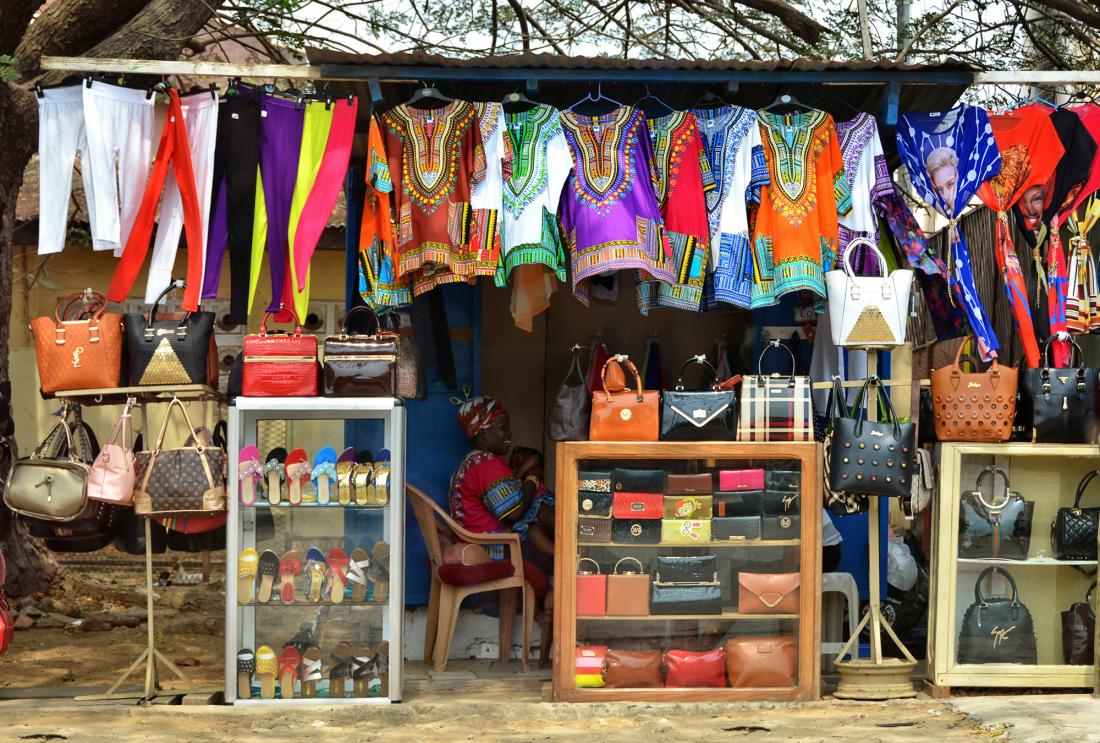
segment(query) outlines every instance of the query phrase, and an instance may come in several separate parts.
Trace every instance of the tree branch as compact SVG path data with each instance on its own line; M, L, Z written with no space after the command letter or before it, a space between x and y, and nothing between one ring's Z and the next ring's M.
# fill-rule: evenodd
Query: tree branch
M1041 5L1082 22L1094 28L1100 29L1100 12L1074 0L1032 0L1036 4Z
M526 13L518 0L507 0L514 12L518 21L520 27L522 38L522 47L524 52L530 52L531 48L531 44L530 31L528 26Z
M905 45L898 54L895 61L899 63L903 62L908 53L917 40L935 25L950 14L953 10L959 6L962 0L953 0L944 10L928 19L916 32L909 37Z
M734 0L734 4L739 4L765 13L774 17L799 38L811 44L816 44L824 33L828 33L829 29L782 0Z
M39 15L27 29L14 54L24 78L29 79L41 74L40 59L42 55L80 55L128 23L148 4L150 0L115 0L105 3L95 0L53 0Z
M41 7L41 0L0 0L0 54L12 54L18 45L35 13Z

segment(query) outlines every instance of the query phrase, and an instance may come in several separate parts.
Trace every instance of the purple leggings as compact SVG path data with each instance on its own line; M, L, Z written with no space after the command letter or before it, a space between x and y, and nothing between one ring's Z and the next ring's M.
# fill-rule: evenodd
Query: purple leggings
M291 205L297 174L304 122L304 106L298 106L295 102L264 95L261 100L260 139L260 165L268 222L267 245L272 291L272 299L268 309L273 312L279 309L287 276L289 249L288 233Z

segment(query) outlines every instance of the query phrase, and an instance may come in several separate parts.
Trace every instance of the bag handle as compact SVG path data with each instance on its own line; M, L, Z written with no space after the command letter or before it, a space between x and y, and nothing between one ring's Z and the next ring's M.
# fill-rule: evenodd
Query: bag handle
M893 425L895 437L900 438L900 426L889 395L885 393L883 382L877 374L869 377L864 381L856 400L850 412L856 418L855 433L857 437L862 436L863 424L867 417L865 413L870 403L870 396L868 392L868 385L874 386L876 394L876 403L882 403Z
M757 382L758 386L764 386L766 376L762 372L762 362L764 357L768 351L774 348L780 348L786 351L790 357L791 365L791 372L788 378L788 386L793 388L797 362L792 351L788 348L778 339L772 339L763 350L758 358L757 369ZM777 372L774 376L779 376Z
M155 329L156 315L160 304L173 290L186 288L186 281L182 279L173 279L169 284L157 297L150 308L145 329L143 335L146 342L152 341L155 336ZM185 340L187 336L187 323L192 313L186 309L176 329L176 336L178 340Z
M841 256L840 262L845 273L849 279L857 278L850 264L850 257L854 247L861 245L871 250L876 255L876 265L881 271L880 278L886 278L888 274L885 257L877 246L870 239L861 236L852 238L844 250Z
M1099 475L1100 475L1100 469L1088 472L1080 482L1077 488L1076 495L1073 507L1075 511L1080 509L1080 503L1084 493L1091 481Z
M1097 582L1095 579L1090 585L1087 591L1086 596L1086 601L1089 605L1090 609L1092 608L1092 595L1094 590L1097 586Z
M114 443L121 433L123 439L125 444L124 448L132 449L132 408L136 402L136 398L131 396L127 398L125 405L119 420L112 430L108 438L105 440L104 445Z
M1002 574L1008 581L1011 586L1012 592L1011 601L1014 608L1020 606L1017 585L1013 577L1005 568L998 566L991 566L982 571L977 578L975 585L975 601L983 608L987 607L987 602L981 591L981 585L982 581L996 573Z
M618 575L619 573L619 566L625 561L632 561L638 565L638 569L637 574L641 574L644 573L644 567L640 561L634 557L626 556L617 561L613 569L613 574ZM625 574L636 574L634 573L624 573Z
M598 562L591 558L586 557L582 558L578 561L578 575L593 575L591 574L599 575L601 574L600 567ZM595 573L580 570L580 564L586 562L591 562L595 567Z
M66 447L64 458L73 461L78 461L69 419L71 408L65 404L58 413L59 420L36 449L32 452L31 459L47 458L52 459L61 459L60 452L60 437L63 432ZM79 417L76 422L79 426Z
M644 399L642 383L639 373L635 365L629 359L627 355L618 354L608 358L601 371L601 384L609 404L612 400L612 394L607 390L606 379L607 371L613 361L615 361L624 366L633 375L636 386L637 401L641 403Z
M294 336L299 338L302 334L302 328L296 313L294 309L284 304L280 304L279 309L273 312L269 310L265 312L259 331L259 335L264 338L267 334L267 324L270 317L277 312L285 310L291 315L295 328Z
M952 377L959 377L962 373L961 363L964 360L963 351L968 344L976 342L976 338L972 335L958 345L952 367ZM995 357L991 362L987 372L990 376L1000 377L1000 365ZM976 373L980 370L979 360L971 354L966 354L965 358L969 359L974 366Z
M101 318L107 307L106 296L89 288L81 292L60 299L55 305L55 336L54 343L61 346L65 345L66 330L64 323L70 309L74 302L83 301L88 304L93 314L88 320L88 340L92 343L97 343L101 340L99 336L99 327Z
M566 375L562 382L562 386L584 386L586 376L581 368L580 356L582 347L578 344L574 344L571 350L571 363ZM578 381L577 385L569 385L569 380L573 377L575 371Z
M341 337L346 337L354 334L349 331L351 318L357 313L365 312L373 319L375 327L373 333L367 334L375 336L379 335L382 330L382 325L377 313L370 307L366 305L357 305L347 312L342 323Z
M832 380L832 386L829 392L825 414L826 422L829 423L835 418L850 417L850 410L848 409L843 388L842 379L839 375L833 375Z
M984 507L991 511L1000 511L1008 504L1010 497L1010 483L1006 472L994 465L987 466L978 476L976 483L976 495L978 499ZM999 504L986 502L982 493L982 485L986 477L992 475L994 480L993 489L994 501L996 490L996 479L998 475L1003 478L1004 484L1004 500Z
M1075 354L1078 361L1077 365L1083 374L1085 366L1085 361L1083 351L1077 342L1070 336L1068 340L1072 347L1070 369L1074 366L1073 357ZM1053 334L1044 343L1042 356L1043 366L1043 370L1048 376L1050 367L1049 354L1051 344L1056 338Z
M717 379L718 375L717 371L713 365L709 362L704 354L700 354L692 357L685 361L681 366L678 373L678 378L675 387L675 391L684 391L684 385L683 379L685 371L691 366L696 365L701 365L711 372L713 382L710 386L711 390L717 391L719 387Z

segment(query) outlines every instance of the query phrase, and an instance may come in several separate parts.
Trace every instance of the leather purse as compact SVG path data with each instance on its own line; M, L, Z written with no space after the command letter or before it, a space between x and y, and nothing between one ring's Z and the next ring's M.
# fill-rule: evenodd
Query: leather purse
M585 543L612 543L612 519L608 517L589 517L581 516L578 520L578 541Z
M796 515L800 514L800 493L788 491L768 491L764 492L761 502L761 513L765 516Z
M864 383L851 413L845 416L835 416L832 421L833 431L830 453L829 486L833 491L854 492L871 496L900 497L910 493L915 442L915 424L898 422L888 393L886 394L878 376L873 374ZM874 422L866 420L865 412L869 402L868 388L872 386L877 394L878 403L887 413L888 422Z
M613 497L612 516L617 519L661 519L663 514L663 496L659 493L614 492Z
M708 544L711 540L711 519L662 519L661 526L661 543Z
M203 440L194 428L184 405L178 398L173 398L166 411L158 437L152 450L138 453L136 460L137 485L133 500L135 512L142 515L176 515L218 512L226 510L226 454L220 447ZM172 412L176 407L181 411L194 443L180 448L166 448L164 442Z
M1004 559L1027 560L1032 529L1034 502L1026 501L1019 492L1011 490L1007 474L996 466L989 466L982 470L977 479L974 490L963 492L960 497L959 548L959 557L985 559ZM982 486L987 476L993 476L993 499L987 502L982 491ZM996 498L996 488L998 475L1004 480L1003 498ZM1092 538L1095 544L1095 531Z
M283 304L280 308L292 314L295 328L293 335L267 333L267 324L272 312L266 312L257 335L246 335L243 340L243 369L242 392L245 397L301 397L316 396L318 390L317 353L317 338L312 335L303 335L301 325L292 309Z
M612 574L607 576L607 615L616 617L625 616L650 616L650 577L644 570L644 566L637 558L623 557L616 562ZM629 569L630 562L636 564L638 569L635 573Z
M789 687L798 685L798 638L783 636L738 636L727 641L725 646L727 675L730 686L736 688Z
M661 669L661 654L659 650L639 651L628 651L611 648L606 653L604 676L606 688L658 688L662 686Z
M576 578L576 604L575 608L577 616L605 616L607 612L607 575L601 574L599 564L591 558L581 558L578 562L578 572ZM582 565L594 565L594 572L582 569Z
M745 491L756 491L765 489L765 474L763 468L732 470L720 470L719 475L719 490L724 492Z
M1081 508L1081 501L1087 487L1100 472L1096 470L1087 473L1078 485L1073 507L1059 507L1052 524L1051 535L1051 544L1056 558L1064 560L1097 560L1097 537L1100 526L1100 507Z
M713 491L713 478L709 472L694 474L668 474L666 486L664 492L668 495L710 495Z
M79 448L74 445L72 425L66 409L59 422L43 442L28 457L17 459L12 465L7 477L4 498L5 505L18 515L48 522L69 522L84 517L89 504L87 491L90 466L81 456ZM57 441L57 433L64 437L62 441Z
M662 394L660 439L668 441L723 441L734 440L736 433L736 395L734 391L722 391L714 383L709 391L684 391L684 372L693 364L704 366L710 372L706 379L717 380L717 373L704 355L698 355L684 362L679 370L677 382L673 390L666 391Z
M214 337L215 313L205 311L185 312L170 319L157 314L160 304L173 290L184 287L184 280L174 280L154 301L147 316L140 313L126 313L122 319L125 341L128 383L133 386L208 384L211 352L218 357Z
M659 469L636 469L616 468L611 471L612 488L614 492L651 493L664 493L667 485L667 471Z
M733 517L760 516L762 512L762 500L764 495L764 491L748 491L744 492L717 492L712 496L713 506L713 517Z
M701 496L667 495L663 497L663 519L692 519L696 520L705 519L710 520L713 507L713 497L709 495Z
M1026 606L1020 601L1016 582L1007 570L998 566L992 566L982 571L975 582L974 593L975 600L964 613L957 645L957 663L964 664L1004 663L1025 664L1037 664L1037 643L1032 615ZM998 598L985 596L982 591L982 580L999 573L1006 578L1011 588L1011 596Z
M1097 381L1100 370L1085 367L1083 351L1071 337L1070 342L1078 360L1078 366L1061 369L1049 367L1050 338L1044 344L1043 367L1036 369L1025 369L1020 387L1020 423L1026 430L1027 440L1049 443L1095 443L1097 436L1098 402Z
M612 514L613 503L611 493L582 491L578 493L578 513L582 516L592 516L606 518L610 518Z
M795 375L795 360L791 351L777 340L771 342L760 355L757 366L757 374L743 376L736 439L740 441L772 441L803 442L812 441L814 437L811 383L808 377ZM777 373L763 375L762 364L765 354L770 350L778 348L788 351L791 363L791 373L787 376L781 376Z
M905 341L913 271L908 269L897 269L887 274L887 262L877 246L868 238L857 237L850 240L837 262L841 269L826 272L825 276L832 341L835 346L849 348L889 348L902 345ZM882 273L877 276L856 276L849 263L852 252L857 246L874 253L877 259L874 263Z
M717 557L713 555L673 555L671 556L657 556L653 569L657 577L665 582L680 583L703 582L710 580L717 572Z
M716 517L712 519L712 540L717 541L751 541L761 539L761 516L748 516L746 517Z
M1012 433L1012 423L1015 415L1018 381L1017 369L1001 365L994 359L986 372L963 372L961 364L964 343L960 343L952 364L931 372L931 388L935 434L938 441L991 442L1007 441ZM977 360L968 355L968 360L977 368Z
M764 488L770 491L800 492L801 488L801 472L798 470L777 470L769 469L765 471Z
M575 687L580 688L604 688L604 668L606 656L608 650L608 646L577 646L575 654Z
M724 649L719 648L701 652L674 649L665 652L666 688L722 688L726 686L726 661Z
M582 441L588 438L591 399L585 381L586 376L581 367L581 346L577 344L572 347L570 367L553 400L548 423L548 433L551 441Z
M1092 594L1097 584L1094 580L1086 593L1085 602L1074 602L1068 611L1061 611L1062 645L1064 663L1072 665L1092 665L1094 660L1095 614L1092 601Z
M744 614L795 614L799 613L800 597L800 573L755 573L739 572L738 577L738 612Z
M611 492L611 471L580 471L578 474L578 490L584 492L607 493Z
M601 372L602 391L594 392L592 398L590 432L589 438L593 441L657 441L659 432L660 406L660 392L643 390L641 379L635 366L626 356L620 355L608 359ZM608 391L607 370L612 361L619 361L633 376L636 389L617 392Z
M708 614L721 614L721 585L718 579L715 556L685 556L681 557L658 557L654 569L654 578L651 586L650 609L652 615Z
M395 332L383 330L377 314L369 306L361 305L353 308L345 315L341 331L338 335L327 336L323 342L324 358L323 365L324 395L330 397L395 397L397 390L397 371L400 337ZM366 335L352 332L353 319L357 313L369 315L373 320L374 330Z
M132 449L132 436L131 423L134 398L129 398L115 427L90 468L87 489L87 497L94 500L126 506L131 506L135 484L135 455Z
M765 540L788 540L799 539L801 532L801 523L799 514L791 515L767 516L761 517L761 537Z
M410 312L407 308L385 312L380 318L383 329L396 334L398 338L398 346L396 370L396 395L401 398L422 400L427 399L428 391L426 366L424 358L415 340Z
M29 325L33 336L41 391L46 394L66 390L117 388L120 383L123 340L121 312L106 312L107 300L103 294L88 289L81 293L70 295L57 301L53 316L41 316L33 319Z
M611 534L613 542L619 544L658 544L661 540L661 519L626 519L612 518L611 523Z

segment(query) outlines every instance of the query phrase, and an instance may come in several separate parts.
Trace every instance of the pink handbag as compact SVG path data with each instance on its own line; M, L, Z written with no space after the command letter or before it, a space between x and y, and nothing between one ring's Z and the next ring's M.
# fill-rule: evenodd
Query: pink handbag
M132 398L127 403L118 422L92 465L88 476L87 497L94 500L127 506L131 505L135 486L135 455L131 448L132 444L131 418L133 403Z

